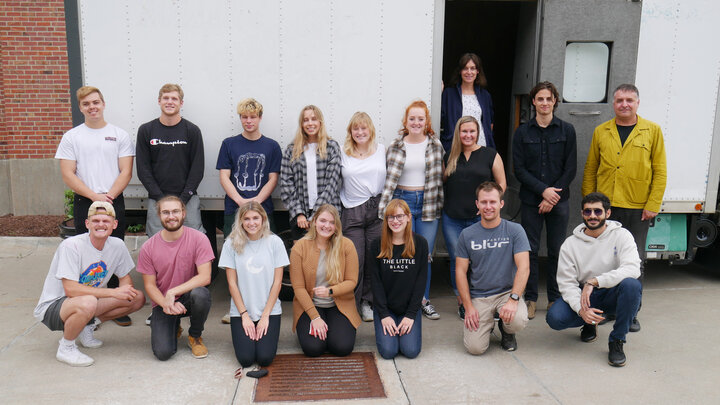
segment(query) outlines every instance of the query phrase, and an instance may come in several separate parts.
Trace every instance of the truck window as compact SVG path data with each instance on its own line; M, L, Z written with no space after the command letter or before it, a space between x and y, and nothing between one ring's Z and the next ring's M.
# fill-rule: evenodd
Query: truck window
M605 101L607 92L609 57L610 44L599 42L568 42L566 48L564 69L563 96L564 102L579 103L596 103Z

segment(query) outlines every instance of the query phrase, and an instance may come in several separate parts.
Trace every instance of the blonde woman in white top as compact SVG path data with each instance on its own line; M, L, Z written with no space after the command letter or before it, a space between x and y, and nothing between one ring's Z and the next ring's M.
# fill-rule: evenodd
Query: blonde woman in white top
M380 237L382 222L378 217L378 205L385 181L386 174L385 161L385 146L376 142L375 130L372 120L366 112L356 112L351 118L347 128L347 136L343 147L341 171L343 182L340 192L340 197L343 207L341 221L344 235L354 243L359 259L359 270L358 283L355 293L356 303L363 321L373 321L372 298L370 275L365 268L365 248L375 239Z

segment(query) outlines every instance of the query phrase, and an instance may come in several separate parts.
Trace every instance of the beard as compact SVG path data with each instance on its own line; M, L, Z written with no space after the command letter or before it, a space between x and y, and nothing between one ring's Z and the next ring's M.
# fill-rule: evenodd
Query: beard
M597 225L593 226L591 226L588 222L588 220L584 219L584 223L589 230L593 230L593 231L603 227L605 225L606 221L606 219L599 220Z
M164 229L170 232L173 232L178 230L182 227L184 223L184 219L180 218L181 219L178 219L177 223L173 225L171 225L165 220L161 220L161 223Z

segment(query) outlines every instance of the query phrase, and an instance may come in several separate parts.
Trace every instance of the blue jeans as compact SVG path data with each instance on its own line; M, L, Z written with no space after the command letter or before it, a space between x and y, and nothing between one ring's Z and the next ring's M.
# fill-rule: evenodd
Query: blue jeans
M424 295L425 299L429 298L429 293L431 281L431 257L432 255L439 222L437 219L430 221L422 221L422 210L424 191L411 191L396 189L393 194L393 199L402 199L408 204L412 217L412 231L424 237L428 244L428 253L429 251L427 281Z
M450 275L450 279L451 285L456 296L458 296L458 292L456 284L455 274L456 256L456 249L459 236L462 230L480 221L481 217L479 216L469 219L457 219L449 217L443 210L442 219L442 230L447 250L449 255Z
M169 315L163 312L162 307L158 305L153 308L151 316L151 345L153 352L158 359L163 361L168 359L177 351L177 340L176 333L180 325L180 318L186 316L190 316L190 321L189 336L196 338L200 337L204 329L204 324L207 319L211 305L211 298L210 293L207 287L197 287L192 290L180 296L177 300L183 304L188 311L182 315Z
M422 311L418 310L410 333L400 336L395 336L385 335L383 329L380 316L376 309L374 311L374 323L376 344L380 355L385 359L393 359L400 353L410 359L417 357L421 351L422 341ZM403 316L398 316L390 313L390 316L395 322L397 326L403 318Z
M590 298L591 307L602 310L604 316L615 314L616 318L612 331L609 336L609 341L624 341L640 303L641 293L641 284L638 279L626 278L613 288L594 288ZM586 322L561 298L555 301L546 316L546 321L552 329L557 330L583 326Z
M548 301L553 302L560 298L556 277L559 252L561 246L565 240L569 216L569 201L565 200L557 204L548 214L538 214L538 207L523 203L521 208L522 216L521 223L524 229L531 247L530 258L530 272L524 296L526 301L538 301L539 267L538 255L543 227L545 223L547 235L547 250L548 260L546 272L546 284Z

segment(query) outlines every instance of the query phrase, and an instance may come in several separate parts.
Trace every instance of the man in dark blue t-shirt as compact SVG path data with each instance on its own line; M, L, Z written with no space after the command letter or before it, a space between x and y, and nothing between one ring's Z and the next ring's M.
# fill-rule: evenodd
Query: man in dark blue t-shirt
M507 351L514 351L517 347L515 333L525 328L528 322L527 309L521 296L526 285L529 273L529 257L530 245L523 229L519 224L505 220L500 217L500 211L504 204L502 188L495 182L484 182L478 187L476 204L481 216L481 221L464 229L458 238L456 260L456 282L458 291L466 311L463 336L464 344L469 353L476 355L484 353L489 345L490 334L494 326L494 313L498 313L500 318L498 324L501 335L501 347ZM468 281L468 271L470 267L470 276Z
M237 209L241 205L252 200L261 203L267 213L271 230L275 231L273 216L273 206L271 195L277 184L279 175L282 156L281 148L276 141L262 135L259 128L263 112L263 107L259 102L251 98L243 99L238 105L237 110L240 117L243 130L241 134L227 138L223 141L219 153L216 167L220 172L220 182L226 193L225 200L224 236L230 233Z

